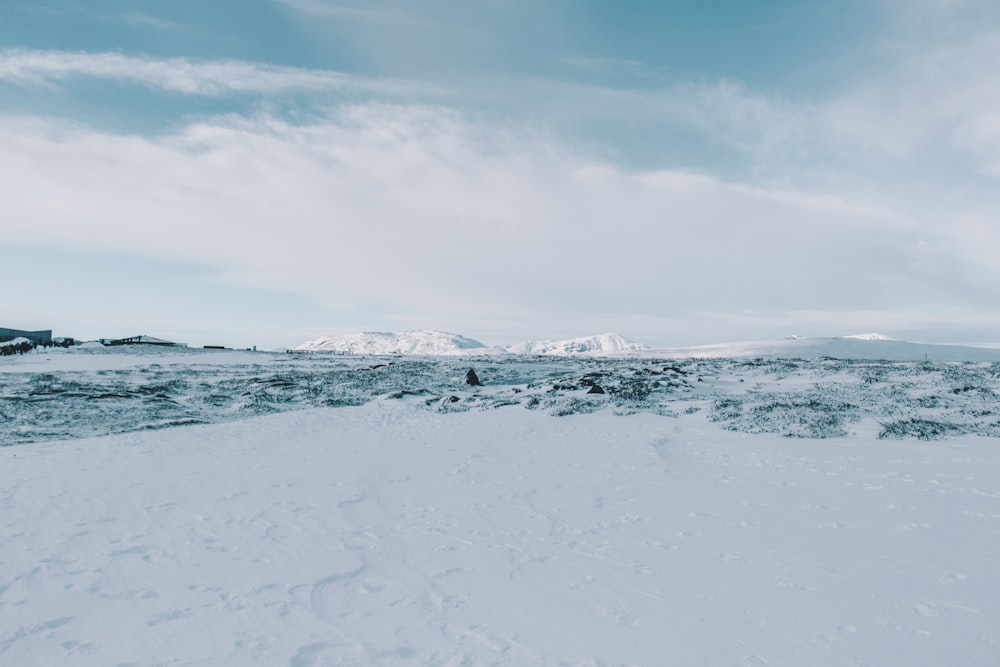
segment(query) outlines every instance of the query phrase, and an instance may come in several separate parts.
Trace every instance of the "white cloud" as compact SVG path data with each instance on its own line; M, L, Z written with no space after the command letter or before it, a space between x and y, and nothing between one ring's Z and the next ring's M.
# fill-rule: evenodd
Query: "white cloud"
M176 94L218 97L235 94L258 93L274 94L291 91L318 92L334 92L352 90L378 94L407 93L434 90L434 86L389 80L375 80L334 71L287 67L236 60L201 61L184 58L155 58L117 53L98 53L9 49L0 51L0 80L29 85L53 86L78 78L108 79L157 89Z
M1000 61L1000 6L993 2L974 0L921 0L906 3L889 0L894 20L883 47L881 61L872 64L871 71L859 75L860 84L837 98L829 105L829 113L840 134L856 145L874 147L899 160L950 162L957 159L970 160L981 170L996 175L995 167L1000 161L1000 143L996 139L996 109L1000 107L1000 73L995 64Z
M149 27L164 31L173 31L184 30L185 26L179 23L140 12L130 12L115 18L114 19L133 26Z
M629 172L582 157L552 141L508 127L487 126L454 111L430 107L370 104L341 107L311 125L295 125L273 118L221 118L189 126L177 134L156 139L98 133L84 128L7 118L0 125L0 180L6 184L5 216L31 230L34 241L115 250L215 266L226 281L305 294L333 309L387 314L413 325L473 324L462 332L483 335L484 326L543 333L583 329L573 323L646 325L723 314L737 322L740 313L780 315L808 310L832 312L899 312L953 296L963 285L936 282L955 258L924 254L913 222L891 212L867 208L835 197L734 185L682 171Z
M413 27L423 25L431 25L432 22L419 18L411 12L405 11L408 7L405 3L399 7L394 7L385 3L378 7L370 3L350 3L337 0L274 0L279 4L287 6L305 14L368 22L386 22L407 24Z

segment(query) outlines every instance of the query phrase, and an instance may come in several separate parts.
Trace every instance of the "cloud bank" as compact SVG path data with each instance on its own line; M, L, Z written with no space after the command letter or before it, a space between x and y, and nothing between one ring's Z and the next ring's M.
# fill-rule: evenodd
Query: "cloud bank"
M791 333L918 332L966 337L1000 326L996 303L1000 160L999 11L983 1L884 3L893 17L865 72L819 93L768 90L734 81L639 77L635 86L604 86L567 76L486 76L475 84L387 78L228 59L156 58L139 54L13 49L0 50L0 83L27 103L9 103L0 119L4 213L31 244L83 248L196 265L219 282L307 297L331 314L327 333L379 326L448 328L492 343L616 330L653 344L683 344ZM65 108L94 80L166 95L169 121L146 134L99 128L70 113L32 112L31 95L50 95ZM287 0L306 17L397 23L399 6L370 13L353 5ZM647 62L576 52L553 58L573 71L612 67L649 71ZM226 114L197 106L203 100L232 102ZM622 148L627 135L647 153L641 161Z
M11 157L0 165L0 177L9 188L4 207L39 242L105 249L214 266L219 280L306 295L334 311L376 309L409 326L445 322L472 332L499 320L522 330L561 332L574 321L628 322L647 336L668 323L718 313L756 317L811 311L847 313L918 309L930 299L955 300L968 286L952 271L955 257L928 250L915 223L892 212L853 204L835 197L744 186L682 171L627 171L513 127L483 125L454 110L425 106L361 104L335 107L313 122L298 125L272 116L214 118L186 126L180 132L156 138L99 133L84 127L25 119L0 122L0 151Z

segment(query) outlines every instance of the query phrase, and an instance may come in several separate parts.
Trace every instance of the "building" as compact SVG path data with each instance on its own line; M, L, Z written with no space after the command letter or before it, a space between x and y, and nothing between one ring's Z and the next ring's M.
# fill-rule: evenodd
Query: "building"
M17 338L26 338L36 345L48 346L52 344L52 330L32 331L28 331L4 328L0 328L0 342L5 342L13 340Z

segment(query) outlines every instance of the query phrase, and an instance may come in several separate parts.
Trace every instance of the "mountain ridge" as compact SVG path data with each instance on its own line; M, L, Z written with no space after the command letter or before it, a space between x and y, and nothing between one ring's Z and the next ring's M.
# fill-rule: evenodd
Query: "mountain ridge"
M323 336L305 342L290 349L294 351L321 352L364 355L418 355L441 356L468 353L484 353L490 349L479 341L453 333L429 330L415 330L397 333L393 332L368 332Z
M728 358L751 357L786 358L815 358L822 357L895 361L941 361L1000 362L1000 349L901 341L882 334L862 334L834 337L810 337L792 336L782 339L738 342L670 348L662 347L653 348L612 333L557 340L527 341L504 347L488 346L477 340L452 333L430 330L398 332L367 332L319 337L289 349L296 352L317 352L360 355L445 356L602 356L688 358Z
M507 351L513 354L544 355L562 356L580 354L607 354L629 352L638 352L648 350L647 346L627 339L615 333L605 333L592 336L579 337L555 341L546 340L542 341L527 341L506 347Z

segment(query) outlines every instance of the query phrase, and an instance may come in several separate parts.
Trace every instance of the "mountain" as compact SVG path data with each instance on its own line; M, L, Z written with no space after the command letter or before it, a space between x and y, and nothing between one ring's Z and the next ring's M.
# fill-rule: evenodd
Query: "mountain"
M425 355L434 356L476 353L494 351L478 341L455 334L437 331L422 330L397 333L389 332L368 332L352 334L324 336L301 344L290 349L296 351L323 352L362 355Z
M539 355L569 355L584 354L597 355L614 353L643 351L648 349L645 345L631 341L615 333L607 333L594 336L575 338L558 341L528 341L508 347L507 351L514 354Z
M640 357L685 358L723 358L756 357L809 359L823 357L847 359L899 361L956 361L985 362L1000 361L1000 349L984 348L956 345L927 344L895 340L882 334L860 334L848 336L807 338L796 336L775 340L739 342L678 348L651 348L613 333L555 341L527 341L505 348L489 347L478 341L460 335L437 331L423 330L397 333L389 332L370 332L319 337L296 346L290 350L361 355L404 355L441 356L499 354L563 356L583 355L588 356L617 355Z
M878 333L866 333L862 334L857 334L845 336L842 338L849 339L872 341L893 341L894 339L886 335Z

